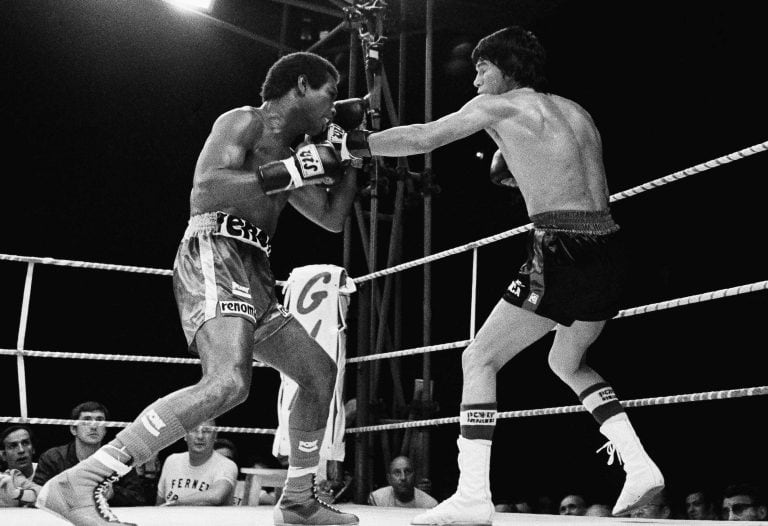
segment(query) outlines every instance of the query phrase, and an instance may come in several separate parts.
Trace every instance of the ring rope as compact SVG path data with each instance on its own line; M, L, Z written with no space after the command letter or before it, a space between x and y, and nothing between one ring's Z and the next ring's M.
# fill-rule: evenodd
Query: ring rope
M90 360L113 361L140 362L146 362L168 364L182 364L186 365L195 364L199 364L201 359L139 355L111 354L87 353L79 352L75 353L69 352L8 349L4 348L0 350L0 355L41 358L81 359ZM257 360L253 360L253 367L267 367L269 366Z
M746 388L664 396L622 401L622 406L626 408L637 407L644 407L682 403L740 398L768 394L768 386L758 386ZM344 434L350 434L432 426L459 422L459 416L452 417L348 428ZM98 422L66 419L38 418L4 417L0 416L0 423L40 425L71 425L82 424L97 425L109 427L127 427L131 422L108 421ZM499 412L496 417L501 419L576 413L586 411L583 405L557 407ZM222 432L257 434L275 434L275 429L218 426L214 426L215 430Z
M111 361L146 362L168 364L200 364L200 359L156 356L115 354L80 353L10 349L1 348L0 356L21 356L37 358L84 359ZM645 305L623 310L616 315L614 319L622 318L728 297L764 290L768 289L768 280L753 283ZM369 355L350 358L346 360L346 364L366 362L381 359L388 359L466 347L471 343L471 339L459 341ZM269 367L262 362L254 360L253 367Z
M768 385L746 388L664 396L622 401L622 406L627 408L634 407L641 407L703 401L748 397L768 394ZM440 425L459 422L460 416L451 417L368 426L348 428L347 433L359 433ZM567 406L502 412L497 413L497 418L517 418L583 412L588 410L582 405Z
M100 427L117 427L124 428L129 426L133 422L113 421L74 420L70 419L40 418L4 417L0 416L0 423L39 425L65 425L69 426L83 424ZM211 426L212 429L221 432L243 433L256 434L275 434L276 429L262 428L231 427L225 426Z
M768 280L718 290L636 307L619 311L614 319L623 318L702 302L768 289ZM399 351L374 354L346 359L346 363L353 363L415 355L425 353L464 347L469 346L471 339L429 346L407 349Z
M614 202L658 187L683 178L765 151L768 147L768 140L760 143L651 181L615 194L610 197L610 201ZM422 258L391 267L352 279L355 283L360 283L449 256L474 249L524 232L532 228L532 224L527 224L504 232ZM46 257L36 257L0 254L0 261L11 261L94 269L108 270L171 276L172 270L143 267L57 259Z
M648 182L612 195L609 202L621 200L707 170L765 151L768 147L768 140L733 153L711 160ZM453 255L464 252L519 234L532 229L532 222L519 227L457 247L440 252L355 278L352 280L357 284L424 264Z

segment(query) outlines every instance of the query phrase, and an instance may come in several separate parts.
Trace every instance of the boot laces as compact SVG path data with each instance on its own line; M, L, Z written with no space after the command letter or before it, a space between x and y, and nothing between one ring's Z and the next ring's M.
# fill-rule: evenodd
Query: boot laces
M95 501L97 511L101 517L109 522L119 522L119 520L109 507L105 492L108 486L115 482L121 477L116 473L110 476L97 485L93 492L93 496Z
M619 464L623 464L624 462L622 457L619 451L611 441L608 441L601 447L595 452L598 453L604 449L605 449L609 457L606 465L612 465L615 459L617 460Z
M316 483L316 478L313 474L312 485L312 493L313 499L319 503L321 507L325 508L336 513L342 514L343 512L339 509L320 498L318 490L318 487Z

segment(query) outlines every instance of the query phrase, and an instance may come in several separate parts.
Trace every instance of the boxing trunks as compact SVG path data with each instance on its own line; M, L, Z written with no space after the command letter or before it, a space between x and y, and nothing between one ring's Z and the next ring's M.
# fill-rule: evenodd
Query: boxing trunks
M625 274L624 254L618 239L619 226L613 221L609 210L599 211L584 211L565 210L546 212L531 216L534 228L529 233L528 259L521 267L517 276L503 295L503 299L516 306L553 320L568 327L576 320L589 321L600 321L610 319L618 313L621 292Z
M270 324L272 333L286 323L290 316L278 301L275 292L275 280L270 267L268 256L270 251L269 238L265 232L241 218L222 212L210 212L191 217L177 252L174 264L173 285L183 329L190 351L196 354L195 336L200 327L208 320L218 316L234 316L246 319L262 332L265 324Z

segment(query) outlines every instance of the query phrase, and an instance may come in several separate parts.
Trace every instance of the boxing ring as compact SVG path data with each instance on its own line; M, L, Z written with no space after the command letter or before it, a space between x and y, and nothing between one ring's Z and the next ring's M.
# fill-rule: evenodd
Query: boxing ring
M0 348L0 356L16 357L20 407L20 416L0 415L0 424L71 425L78 421L28 415L25 360L40 359L92 360L181 365L199 364L198 359L161 356L63 352L25 349L25 342L28 316L31 302L34 271L37 265L52 265L75 268L171 276L171 270L4 254L0 254L0 261L25 263L27 267L16 349ZM469 338L446 343L349 358L346 363L350 365L443 351L462 349L472 341L476 324L476 296L478 276L478 249L528 231L533 225L527 224L490 237L352 279L357 285L471 250L473 254L471 271L472 285L470 303ZM179 507L152 508L146 507L116 509L118 516L123 520L144 526L159 525L163 526L209 524L227 525L250 524L271 524L271 506L209 508ZM615 318L619 319L768 290L768 279L666 300L621 310ZM767 141L642 184L611 196L611 202L616 202L767 150ZM679 394L622 401L624 408L648 407L714 400L727 400L768 394L768 385L725 390ZM555 515L497 513L494 524L510 524L545 523L556 524L645 522L651 524L680 523L680 520L663 520L585 517L563 517ZM407 524L418 510L340 504L341 508L358 514L363 525ZM5 524L25 524L44 525L65 524L61 520L36 509L0 509L0 523ZM352 435L458 423L459 416L348 428L345 433ZM586 411L581 405L498 412L499 420L549 415L560 415ZM275 434L275 429L245 427L217 426L219 432L259 434ZM126 427L130 422L110 421L103 424L108 427ZM258 362L254 362L254 367L263 366Z

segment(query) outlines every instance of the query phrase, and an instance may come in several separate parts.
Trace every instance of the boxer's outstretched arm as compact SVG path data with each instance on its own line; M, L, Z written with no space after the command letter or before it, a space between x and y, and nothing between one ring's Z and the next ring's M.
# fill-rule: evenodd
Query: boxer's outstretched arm
M391 156L389 157L423 154L489 127L501 119L509 116L510 111L514 111L510 104L497 96L489 95L479 95L468 102L459 110L430 123L399 126L372 134L367 138L372 156Z

